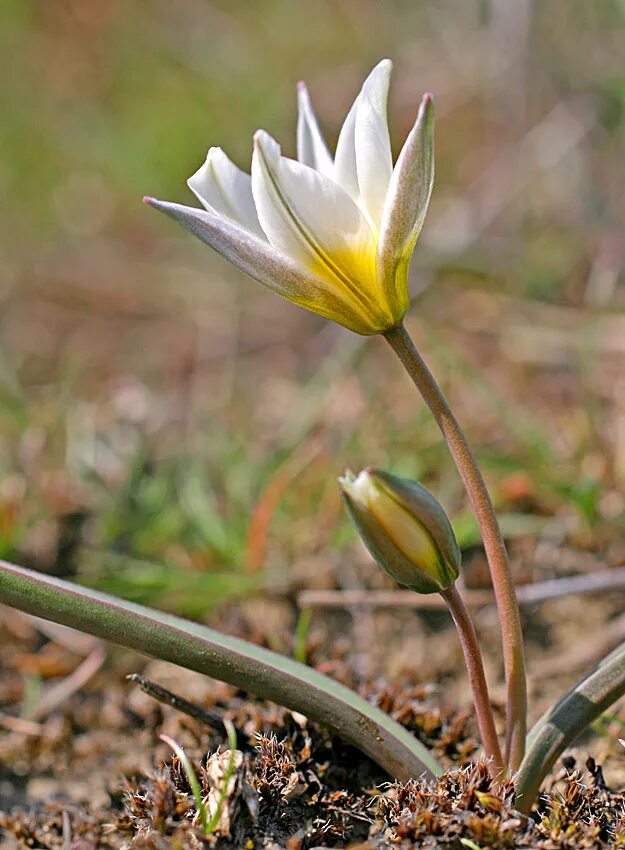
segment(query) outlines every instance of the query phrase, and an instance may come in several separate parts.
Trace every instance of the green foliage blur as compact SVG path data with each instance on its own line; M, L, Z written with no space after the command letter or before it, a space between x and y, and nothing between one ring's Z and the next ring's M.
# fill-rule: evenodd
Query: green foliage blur
M397 153L425 90L433 91L437 105L437 179L431 211L414 259L412 330L452 398L492 481L508 536L522 545L555 538L606 552L625 513L624 291L625 3L621 0L471 0L466 3L362 0L228 2L152 0L4 0L0 5L0 301L0 555L198 617L222 600L269 587L289 591L301 586L346 584L340 563L360 555L341 511L335 480L345 466L381 465L400 475L421 476L447 506L465 547L477 543L475 528L435 428L381 342L360 340L275 298L141 203L144 193L192 204L185 180L201 163L210 145L221 145L242 168L249 168L252 133L262 126L295 155L295 83L304 78L331 144L365 74L384 55L395 60L389 124Z

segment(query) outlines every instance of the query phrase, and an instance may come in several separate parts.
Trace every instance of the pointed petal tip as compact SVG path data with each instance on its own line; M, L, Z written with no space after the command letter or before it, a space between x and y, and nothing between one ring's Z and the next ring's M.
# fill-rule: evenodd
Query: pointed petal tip
M218 166L229 160L223 149L219 146L211 146L207 152L206 158L200 167L187 181L187 185L191 185L189 181L203 173L205 168L210 168L213 164Z
M166 211L172 204L171 202L163 201L153 197L149 196L145 196L142 200L145 205L160 211Z
M372 69L363 83L362 91L365 92L371 88L382 84L387 87L390 83L391 74L393 69L393 61L387 58L377 63Z
M254 147L258 147L265 143L269 135L265 130L261 129L254 132L253 141Z
M297 82L297 96L298 106L301 114L301 109L311 108L310 103L310 97L308 89L304 81L301 80Z
M265 130L260 129L254 133L253 142L254 151L261 153L264 157L273 160L278 160L281 155L281 148L277 141Z
M349 495L348 490L355 480L357 476L354 473L349 467L345 467L344 471L342 475L337 478L338 482L343 495L347 496Z
M430 92L426 92L423 96L419 108L417 118L417 125L422 124L431 125L434 119L435 109L435 101L434 97Z

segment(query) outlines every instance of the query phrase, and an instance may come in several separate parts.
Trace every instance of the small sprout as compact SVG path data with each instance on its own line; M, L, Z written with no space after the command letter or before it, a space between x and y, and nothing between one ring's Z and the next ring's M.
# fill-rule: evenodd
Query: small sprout
M295 628L294 639L293 656L295 660L302 664L307 664L307 651L306 647L309 630L312 617L312 608L304 608L300 613Z
M161 735L160 738L172 748L179 759L184 770L192 792L204 834L208 836L214 833L220 822L224 805L235 767L235 760L237 744L237 734L234 726L229 719L224 719L223 724L227 733L229 752L228 764L224 772L217 805L210 819L208 809L203 798L199 781L191 763L183 749L179 744L167 735Z
M451 587L458 577L461 557L459 548L450 523L442 507L426 489L416 482L394 476L384 472L369 469L363 471L357 476L349 471L339 480L345 505L365 544L376 561L393 580L403 587L425 594L443 591Z
M212 832L208 818L208 813L203 799L199 782L196 774L190 761L183 748L175 741L167 735L160 735L161 740L170 746L180 761L184 770L191 789L202 826L204 834L208 835ZM230 729L228 733L230 738Z

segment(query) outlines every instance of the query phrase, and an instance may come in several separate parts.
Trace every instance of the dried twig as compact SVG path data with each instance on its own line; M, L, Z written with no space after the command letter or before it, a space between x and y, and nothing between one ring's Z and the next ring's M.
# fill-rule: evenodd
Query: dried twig
M399 591L334 590L330 591L304 591L298 595L298 603L302 608L317 607L349 607L353 606L376 607L405 607L419 609L441 609L445 607L443 600L436 594L422 596L409 591ZM572 576L519 586L516 591L519 604L526 606L575 594L597 593L605 591L625 590L625 566L582 575ZM482 607L494 604L494 598L491 590L465 590L462 596L469 607Z
M41 720L66 701L75 693L81 689L101 668L106 658L106 652L103 646L100 642L71 674L58 683L46 687L37 706L36 719Z
M147 679L138 673L129 674L126 678L139 686L144 693L161 703L169 706L180 712L197 720L212 728L217 727L225 727L224 717L217 712L208 710L170 691L157 683ZM239 744L243 736L237 729L237 740Z
M0 713L0 727L12 732L34 737L41 737L44 733L44 728L42 724L20 717Z

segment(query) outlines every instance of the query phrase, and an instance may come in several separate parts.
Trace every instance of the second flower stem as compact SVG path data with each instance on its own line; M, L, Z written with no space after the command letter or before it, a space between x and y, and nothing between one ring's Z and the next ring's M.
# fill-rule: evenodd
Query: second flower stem
M478 725L485 753L491 762L490 768L494 778L505 776L506 770L500 748L491 708L481 652L473 623L468 610L455 584L440 593L447 605L456 626L463 652L471 686Z
M433 415L446 441L459 473L480 528L491 575L501 626L507 695L506 704L506 735L505 758L512 771L516 770L522 760L525 748L527 702L525 665L522 633L518 606L506 550L492 502L482 475L464 434L439 386L414 344L404 325L384 333L385 337L399 358Z

